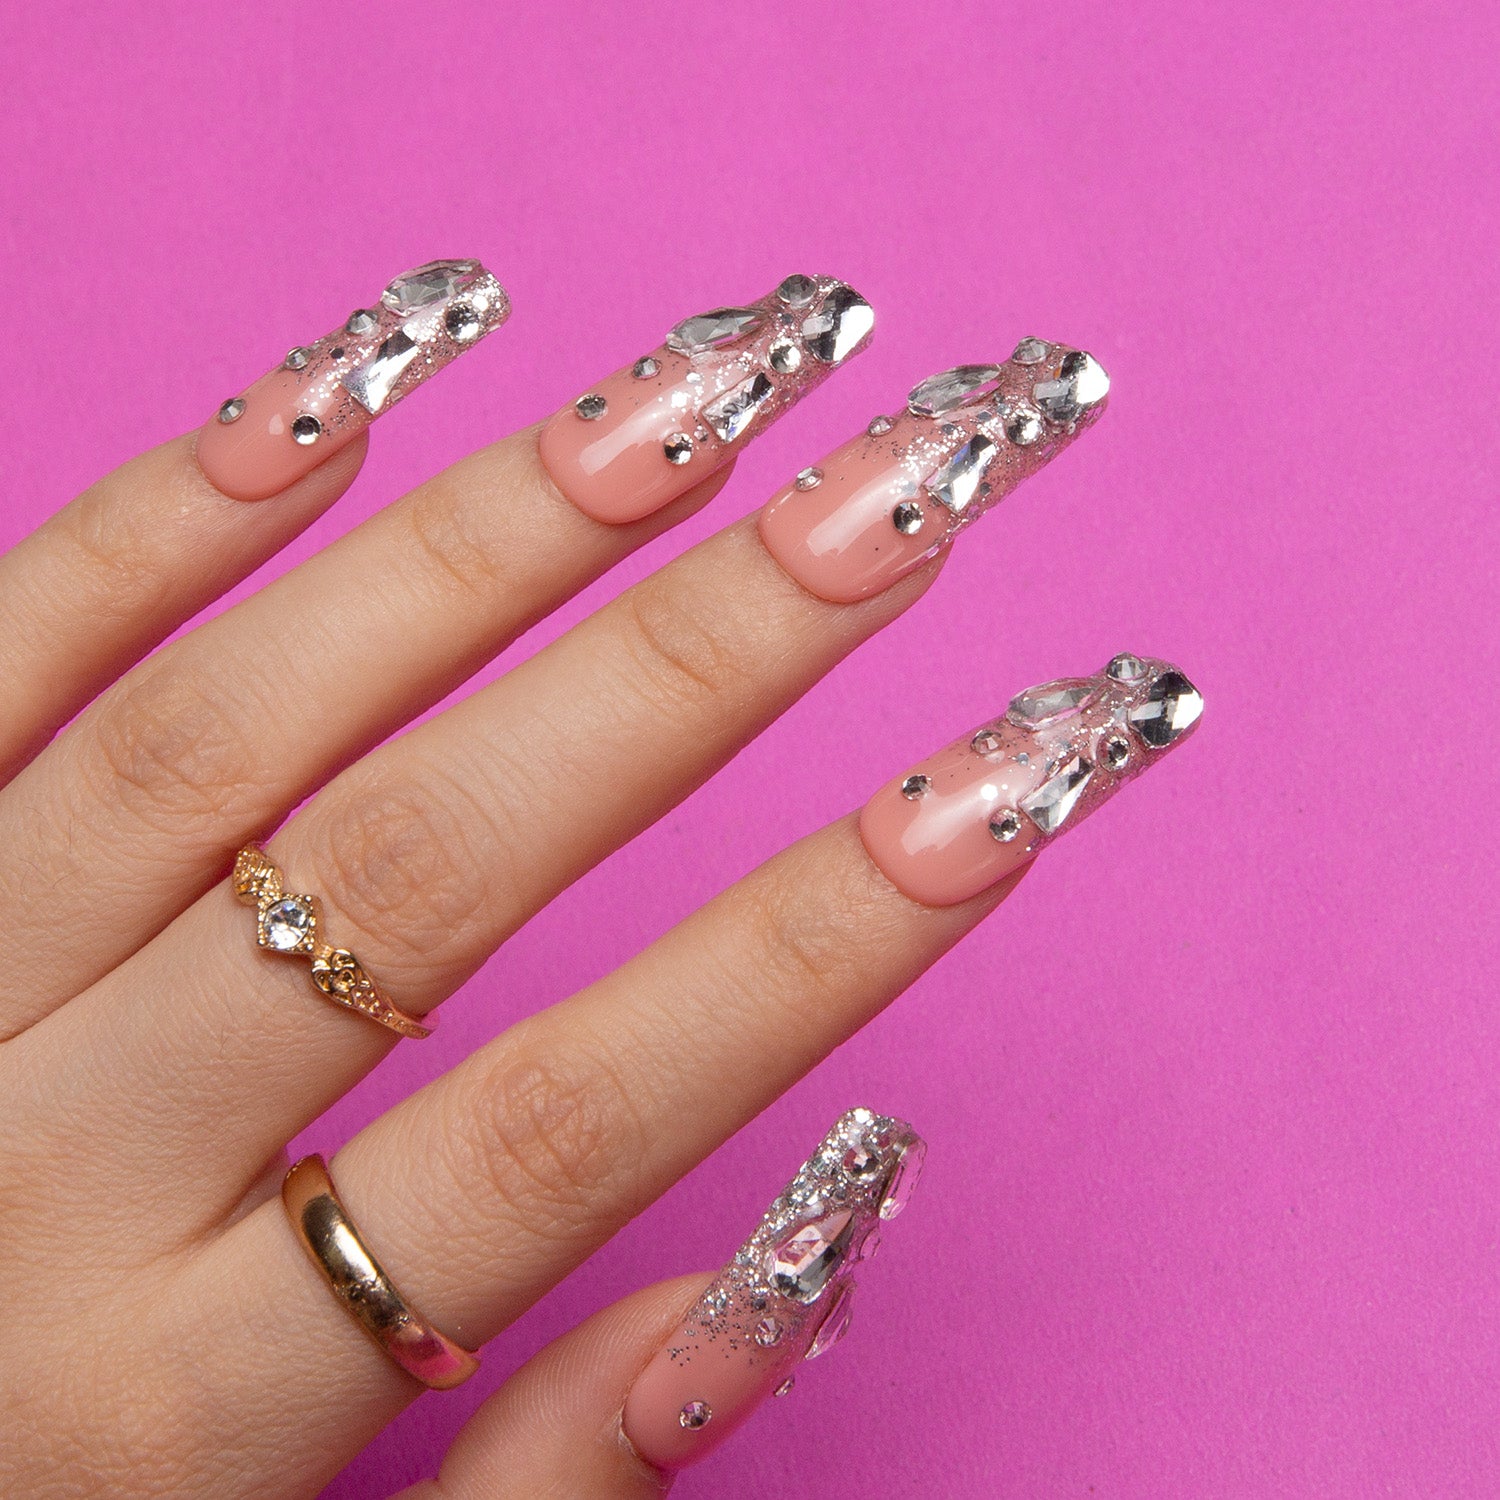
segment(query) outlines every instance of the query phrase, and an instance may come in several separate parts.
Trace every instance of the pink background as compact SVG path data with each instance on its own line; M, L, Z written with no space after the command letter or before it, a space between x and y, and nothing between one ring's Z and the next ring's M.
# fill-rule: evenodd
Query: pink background
M719 1264L829 1119L859 1100L909 1117L933 1144L926 1188L870 1273L856 1335L677 1493L923 1496L1426 1496L1500 1493L1497 1399L1496 697L1496 13L1491 4L995 6L366 4L355 7L49 5L10 15L4 153L6 542L135 448L173 434L413 261L477 253L501 274L518 306L510 328L383 424L357 490L286 557L297 558L466 450L552 409L699 307L760 293L791 269L846 275L880 311L875 349L752 450L722 500L566 610L558 626L756 502L935 368L1002 355L1025 332L1086 344L1115 377L1102 428L964 542L940 585L687 804L536 919L447 1010L439 1039L394 1060L311 1135L326 1146L509 1022L601 973L742 872L1041 678L1095 667L1125 646L1179 659L1210 699L1198 741L1044 861L1010 906L858 1038L621 1235L490 1350L482 1377L453 1397L423 1399L329 1493L374 1497L429 1471L468 1410L528 1353L599 1305L655 1277Z

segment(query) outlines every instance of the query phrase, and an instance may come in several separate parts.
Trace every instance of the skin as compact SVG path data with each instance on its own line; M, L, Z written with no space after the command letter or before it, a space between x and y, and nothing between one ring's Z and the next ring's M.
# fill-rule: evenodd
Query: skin
M503 677L400 738L382 743L578 589L713 498L727 469L643 520L612 526L587 517L556 490L528 429L470 456L225 613L149 655L180 624L332 505L366 457L363 437L277 497L246 505L211 488L186 437L127 462L0 561L0 1047L0 1431L0 1492L16 1500L83 1495L311 1496L420 1390L353 1327L290 1235L277 1195L285 1143L376 1065L396 1039L315 995L303 966L258 953L224 878L235 847L281 826L267 846L295 888L322 896L329 926L408 1012L430 1011L551 898L684 797L859 643L903 613L937 576L937 561L859 604L819 600L783 573L746 520L685 553ZM875 1014L1005 897L1015 880L960 905L934 910L907 899L870 862L850 818L812 834L730 888L611 975L513 1027L360 1132L331 1165L347 1208L412 1304L471 1348L494 1336L639 1211ZM477 1412L438 1475L410 1497L652 1496L668 1486L620 1437L619 1411L631 1383L703 1287L703 1277L653 1288L606 1310L544 1351Z

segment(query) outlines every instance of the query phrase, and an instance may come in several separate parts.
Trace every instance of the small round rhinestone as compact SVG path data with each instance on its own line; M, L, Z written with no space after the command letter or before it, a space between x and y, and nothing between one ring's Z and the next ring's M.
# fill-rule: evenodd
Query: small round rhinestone
M918 502L904 501L896 506L892 514L892 520L896 530L905 535L913 535L921 529L925 519L924 513Z
M822 470L816 467L808 467L799 472L795 479L796 489L804 491L816 488L822 481L824 476Z
M587 421L594 421L603 417L607 410L607 400L596 392L582 395L575 403L575 411L580 418Z
M320 420L313 415L303 414L296 417L291 425L291 433L295 441L301 445L310 445L317 441L323 430Z
M1107 766L1113 770L1119 770L1126 765L1130 757L1130 745L1128 740L1122 736L1112 736L1105 742L1104 756Z
M902 796L910 800L915 800L926 794L931 788L930 778L923 774L918 773L907 776L902 782L900 789Z
M894 424L890 417L882 414L872 418L866 429L869 436L881 436L891 431Z
M707 1402L700 1400L692 1400L685 1404L679 1412L679 1423L683 1428L694 1431L700 1430L708 1424L712 1417L712 1410Z
M795 273L785 278L778 286L776 293L779 300L789 306L803 306L811 302L818 288L813 278L799 273Z
M242 398L236 397L225 401L218 410L218 419L221 423L228 424L235 422L243 415L246 408L246 403Z
M287 354L284 361L284 368L294 371L301 370L308 364L310 357L310 352L306 347L299 346L291 349Z
M971 741L971 749L980 755L991 756L1001 753L1002 745L1001 738L995 730L987 728L977 731Z
M1046 342L1033 336L1020 340L1013 353L1012 359L1016 364L1029 365L1039 363L1047 357L1048 347Z
M780 1342L784 1332L783 1324L774 1317L768 1316L759 1320L754 1329L754 1340L760 1347L773 1347Z
M802 354L800 348L790 341L782 340L773 344L768 352L768 360L771 366L776 372L784 374L796 371L802 363Z
M631 369L632 376L638 379L644 379L656 376L660 371L659 362L653 357L648 355L640 358L634 363Z
M663 448L665 456L671 464L680 466L689 462L693 453L693 439L685 433L674 432L665 439Z
M479 313L472 304L465 302L457 302L448 308L444 316L444 326L449 336L458 342L468 342L478 337L481 330L481 319Z
M345 324L345 330L353 334L367 334L375 329L377 321L376 315L368 309L359 309L352 313Z
M1013 841L1019 834L1021 827L1020 818L1014 810L1004 810L989 821L989 831L998 842L1005 843Z

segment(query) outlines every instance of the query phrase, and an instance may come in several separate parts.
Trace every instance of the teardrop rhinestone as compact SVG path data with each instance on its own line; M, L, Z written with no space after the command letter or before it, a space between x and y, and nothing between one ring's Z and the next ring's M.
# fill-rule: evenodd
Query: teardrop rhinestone
M1094 773L1093 764L1081 756L1073 755L1047 780L1021 800L1021 808L1044 833L1055 833L1072 813Z
M818 1221L804 1225L784 1240L770 1253L768 1276L776 1291L800 1303L811 1304L820 1297L833 1276L846 1259L853 1236L855 1221L850 1210L841 1210Z
M1060 680L1029 689L1015 697L1007 708L1005 718L1020 727L1035 730L1080 712L1096 699L1099 689L1090 679L1075 678Z
M909 409L918 416L933 417L973 404L993 392L997 387L1001 371L997 365L962 365L936 374L919 383L911 392L908 399Z
M831 289L818 309L803 321L801 333L809 352L820 362L831 366L840 364L862 344L873 329L874 321L873 309L853 288L841 283Z
M687 318L674 327L665 340L668 347L679 354L694 355L735 343L755 332L764 320L764 315L755 308L736 307L716 309Z
M1164 672L1152 685L1145 700L1129 709L1127 715L1128 721L1147 745L1153 749L1165 748L1190 730L1197 721L1203 711L1203 697L1181 672L1171 669Z
M827 1314L819 1326L804 1357L807 1361L814 1359L825 1353L845 1336L851 1321L855 1284L851 1281L840 1288Z

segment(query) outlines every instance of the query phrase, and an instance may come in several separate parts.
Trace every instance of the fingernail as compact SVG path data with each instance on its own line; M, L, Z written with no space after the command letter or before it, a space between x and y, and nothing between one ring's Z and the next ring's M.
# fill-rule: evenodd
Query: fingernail
M924 380L910 394L904 410L893 416L877 416L863 433L796 477L761 513L760 530L764 544L784 569L810 592L836 603L854 602L880 592L951 544L955 536L1058 454L1104 411L1109 382L1100 364L1084 352L1027 337L1004 365L964 365Z
M845 1114L775 1203L728 1267L715 1279L670 1341L641 1372L627 1398L622 1416L625 1435L644 1460L660 1469L675 1470L701 1459L740 1426L767 1397L789 1393L799 1364L825 1353L848 1329L856 1266L874 1254L881 1224L901 1212L919 1176L926 1146L908 1124L858 1108Z
M206 476L223 493L240 500L261 500L280 492L333 455L403 397L505 321L511 312L509 298L494 276L473 259L431 262L394 279L373 306L356 309L341 327L313 343L293 348L280 366L222 405L199 433L196 456Z
M1188 735L1201 715L1204 700L1190 681L1170 663L1125 653L1114 657L1099 675L1053 681L1015 696L1003 716L935 754L877 792L861 813L860 834L873 861L905 895L925 905L944 906L964 901L1000 881L1089 814Z
M586 514L616 525L644 518L702 481L869 342L874 311L857 292L840 280L790 275L771 294L747 306L720 308L685 319L669 333L664 344L594 386L552 418L539 437L542 462L559 489Z

